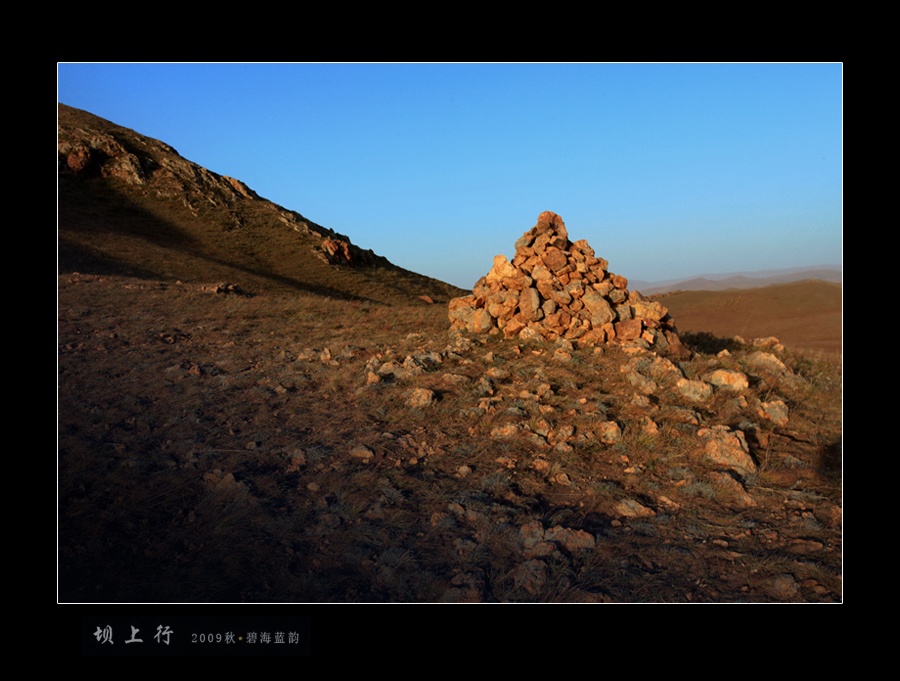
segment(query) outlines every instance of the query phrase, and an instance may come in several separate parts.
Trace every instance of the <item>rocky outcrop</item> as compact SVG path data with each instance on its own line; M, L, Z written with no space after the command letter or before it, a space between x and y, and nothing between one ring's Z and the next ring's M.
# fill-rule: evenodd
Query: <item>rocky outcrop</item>
M326 263L334 265L342 265L352 267L360 267L371 266L388 262L384 258L375 254L372 250L359 248L345 238L338 235L334 237L327 237L322 241L318 254Z
M696 433L704 444L704 452L707 458L714 463L737 474L741 479L745 479L757 472L757 466L749 453L749 448L743 432L739 430L733 430L725 425L715 425L708 428L700 428Z
M608 261L598 257L585 240L570 242L565 224L559 215L545 210L538 218L538 222L515 243L516 252L511 262L503 255L495 256L492 269L475 284L473 294L450 300L449 315L452 329L486 334L497 329L507 338L567 339L588 345L613 342L631 346L683 354L687 353L678 336L674 323L665 307L627 288L627 279L608 271Z

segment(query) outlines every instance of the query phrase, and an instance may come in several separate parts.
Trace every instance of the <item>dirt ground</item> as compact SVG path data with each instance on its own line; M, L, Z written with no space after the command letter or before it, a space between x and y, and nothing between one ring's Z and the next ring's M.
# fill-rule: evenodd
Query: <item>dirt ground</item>
M390 602L833 603L842 601L841 369L816 352L777 351L793 378L756 375L742 399L722 394L701 406L683 405L671 390L641 395L622 370L632 357L613 349L565 348L449 334L445 305L392 306L290 293L237 295L201 286L119 276L65 274L59 277L58 372L58 600L65 603L386 603ZM721 426L745 433L755 471L741 478L705 459L697 428ZM751 351L719 336L685 334L697 355L679 368L691 378L725 361L741 367ZM779 399L790 409L786 425L766 424L748 406ZM622 432L606 441L600 431L610 422ZM417 389L431 394L424 406L412 401Z

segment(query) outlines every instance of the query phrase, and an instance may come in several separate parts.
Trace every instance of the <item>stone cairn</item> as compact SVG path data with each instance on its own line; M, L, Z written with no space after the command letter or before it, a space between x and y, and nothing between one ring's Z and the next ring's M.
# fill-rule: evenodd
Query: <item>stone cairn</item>
M557 340L561 338L587 345L615 343L678 355L687 353L678 336L672 319L663 305L649 300L636 291L628 292L626 278L609 272L607 260L597 257L585 239L570 243L565 224L559 215L546 210L538 218L537 224L524 234L515 244L516 251L511 263L503 254L495 256L492 269L474 285L473 294L451 300L449 306L451 329L476 333L503 333L506 338Z

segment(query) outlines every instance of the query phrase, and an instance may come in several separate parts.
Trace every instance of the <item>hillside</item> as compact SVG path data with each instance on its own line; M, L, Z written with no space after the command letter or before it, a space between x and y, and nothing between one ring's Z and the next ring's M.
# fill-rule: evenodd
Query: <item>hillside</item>
M58 341L58 600L65 603L469 602L698 603L770 602L835 603L842 601L842 381L838 364L773 340L743 342L686 330L673 312L683 344L670 357L587 330L570 339L451 330L450 299L467 293L402 269L303 217L260 198L242 184L193 165L164 144L60 106ZM662 306L630 297L622 277L615 304L619 317L642 303L656 311L646 322L671 321ZM574 318L583 311L574 300L546 315L561 324L561 309ZM561 271L568 267L570 244L557 240Z
M238 180L216 174L181 157L172 147L80 110L58 104L59 173L58 178L58 266L60 272L121 274L163 281L204 282L229 282L247 291L278 291L307 292L342 298L387 303L408 302L424 295L443 302L460 291L448 284L399 268L376 254L353 245L349 239L265 199Z
M832 355L839 355L842 350L842 285L813 279L792 283L749 289L721 291L681 291L653 296L668 307L682 331L705 332L727 338L738 336L749 338L772 335L793 348L819 351Z

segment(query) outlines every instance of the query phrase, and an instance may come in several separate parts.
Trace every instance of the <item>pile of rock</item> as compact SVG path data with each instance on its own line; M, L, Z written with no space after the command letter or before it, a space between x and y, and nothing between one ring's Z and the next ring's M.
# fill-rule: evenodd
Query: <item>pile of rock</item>
M565 224L559 215L545 210L538 218L538 222L517 241L515 255L511 262L503 255L495 255L493 268L474 285L473 294L450 300L449 313L452 329L486 334L498 328L507 338L541 338L552 340L562 338L589 345L612 342L681 354L685 351L667 309L660 303L648 300L637 291L628 292L627 278L608 272L608 261L597 256L585 240L570 242Z

